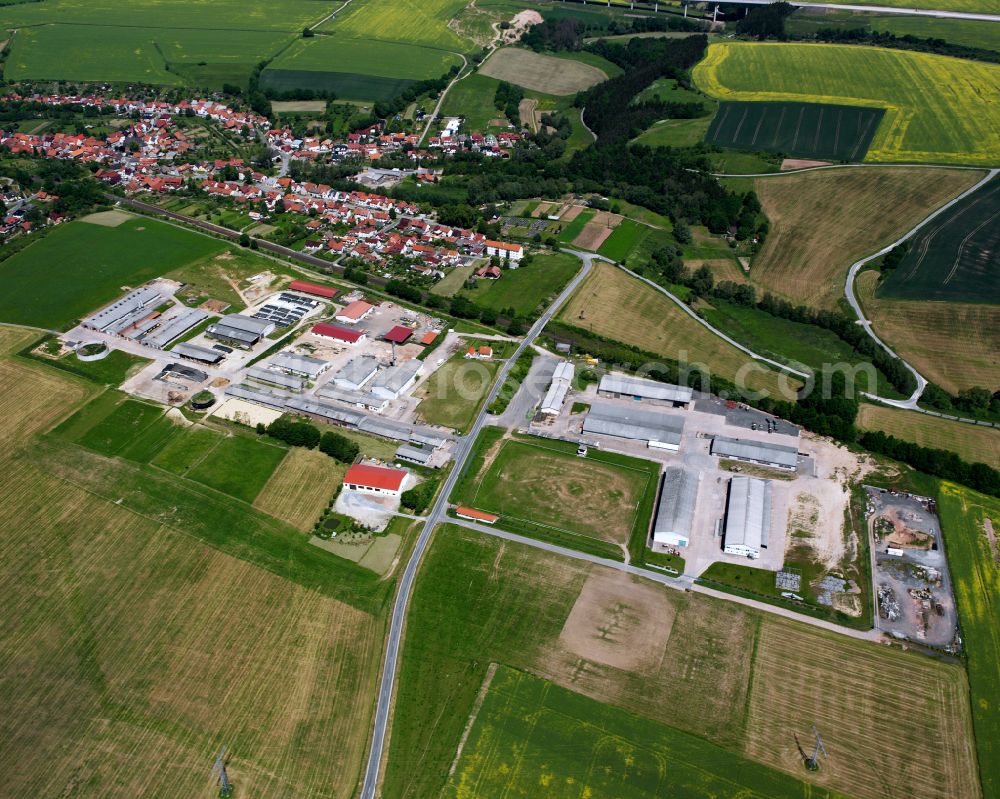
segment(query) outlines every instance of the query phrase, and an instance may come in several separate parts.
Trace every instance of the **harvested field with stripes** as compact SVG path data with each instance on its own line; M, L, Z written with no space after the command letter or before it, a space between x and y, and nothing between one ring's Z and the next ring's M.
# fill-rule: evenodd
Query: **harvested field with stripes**
M278 466L253 503L255 507L304 531L311 528L335 493L346 471L346 467L318 450L311 450L295 447L290 450L284 459Z
M815 630L767 615L761 623L757 641L744 755L790 773L801 774L804 770L795 739L805 748L811 745L813 723L822 734L828 755L813 778L817 783L861 799L883 799L887 796L919 796L923 799L949 799L980 796L966 676L960 666L943 664L921 655L888 650L840 635Z
M856 260L874 252L904 234L928 214L976 183L983 175L981 171L895 167L823 170L755 179L754 187L772 227L759 253L753 259L750 275L752 281L766 290L799 303L832 310L843 296L844 282L849 266Z
M47 796L72 791L104 796L208 797L218 793L210 776L211 763L222 744L229 746L229 773L240 794L276 797L348 796L355 790L365 749L383 628L378 616L223 551L168 523L170 513L140 513L60 476L43 458L47 449L64 462L71 453L132 469L140 468L75 449L55 438L29 443L30 437L54 424L86 399L88 384L64 373L0 355L0 467L3 471L0 595L7 621L0 633L0 657L6 665L0 678L0 759L10 765L0 773L0 796ZM0 349L11 351L33 338L0 330ZM248 540L257 534L244 525Z

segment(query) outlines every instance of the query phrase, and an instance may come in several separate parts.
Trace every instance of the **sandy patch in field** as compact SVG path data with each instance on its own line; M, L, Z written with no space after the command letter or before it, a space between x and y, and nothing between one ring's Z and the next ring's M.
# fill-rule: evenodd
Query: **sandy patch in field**
M237 398L229 398L215 408L210 415L254 427L259 423L269 424L282 416L281 412L271 409Z
M606 211L599 210L595 214L591 221L591 224L597 224L608 227L612 229L616 228L621 222L623 218L620 214L617 214Z
M613 228L591 221L585 225L582 231L573 241L573 245L588 250L596 251L613 232Z
M543 22L542 16L535 10L528 9L515 14L510 21L510 26L508 29L499 31L500 44L512 44L518 42L530 26Z
M585 659L624 670L649 672L656 669L662 660L676 612L661 590L645 583L634 582L626 575L600 569L589 576L563 627L558 642L569 651Z
M95 213L84 216L79 220L92 224L108 227L117 227L123 223L133 218L133 215L123 211L117 210L109 210Z
M548 215L550 211L555 205L555 203L543 202L538 205L532 213L531 216L537 218L543 218Z
M831 162L815 160L785 158L780 165L780 170L784 171L807 168L821 166L829 166Z

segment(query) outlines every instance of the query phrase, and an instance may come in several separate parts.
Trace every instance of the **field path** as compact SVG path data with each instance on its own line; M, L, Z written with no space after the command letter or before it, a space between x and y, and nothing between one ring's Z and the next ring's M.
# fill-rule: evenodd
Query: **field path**
M344 0L344 2L327 15L313 25L309 26L308 30L315 30L328 21L336 17L336 15L345 9L353 0Z

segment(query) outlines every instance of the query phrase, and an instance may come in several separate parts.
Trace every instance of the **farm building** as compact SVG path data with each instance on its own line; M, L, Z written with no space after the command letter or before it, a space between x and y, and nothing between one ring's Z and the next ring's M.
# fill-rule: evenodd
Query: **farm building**
M335 319L346 324L354 324L366 318L373 310L374 306L361 300L356 300L346 306L336 314Z
M377 373L379 365L378 359L373 356L363 355L351 359L334 375L333 382L338 388L353 391L357 391Z
M454 511L458 517L487 524L494 524L499 518L499 516L465 506L457 506Z
M209 315L204 311L196 309L186 309L167 319L159 318L157 326L149 332L136 337L140 344L160 350L171 342L207 319Z
M429 331L420 339L419 343L424 346L429 346L435 342L439 335L440 335L438 331Z
M399 446L395 454L395 459L407 461L423 466L428 466L433 453L431 449L418 448L407 444Z
M163 301L163 297L156 291L146 286L130 292L123 297L94 314L82 320L82 327L117 335L151 314Z
M711 453L719 457L747 462L792 471L797 468L798 458L798 449L794 447L770 443L724 437L715 437L711 449Z
M175 345L171 351L174 354L187 359L211 365L219 363L224 358L224 353L218 350L182 342Z
M289 290L302 292L329 299L334 297L340 292L336 288L324 286L300 280L294 280L288 286Z
M652 404L687 408L693 400L693 390L687 387L672 385L623 375L609 374L602 378L598 388L599 396L615 398L629 398L648 402Z
M301 392L305 386L305 382L302 378L277 371L260 367L251 367L246 370L245 375L248 380L288 391Z
M513 244L491 240L487 240L485 244L487 256L504 258L514 262L520 261L523 257L523 247L518 244Z
M232 314L224 317L207 328L206 335L238 347L249 349L275 329L274 323L270 321L237 314Z
M284 409L288 398L287 394L265 388L261 386L242 384L231 384L225 388L226 395L251 402L280 411Z
M574 365L568 361L562 361L556 366L550 386L542 402L540 410L544 415L559 415L571 386L574 374Z
M314 380L332 366L329 362L307 356L297 354L287 351L283 351L274 356L269 364L270 368L280 370L299 377Z
M403 344L412 337L414 331L410 328L401 325L397 325L384 334L383 338L387 341L397 344Z
M693 525L700 479L700 473L678 466L671 466L666 469L663 475L657 509L653 527L653 542L668 546L685 547L689 545Z
M772 483L768 481L749 477L733 477L730 482L725 518L724 552L728 554L739 555L754 559L760 558L760 549L767 548L771 523Z
M412 359L386 369L377 375L371 386L372 393L387 399L395 399L415 384L423 366L422 361Z
M319 396L362 409L381 413L388 404L388 400L369 391L351 390L338 388L334 385L328 384L316 392Z
M347 344L355 344L364 341L366 337L366 332L359 330L353 330L337 325L326 323L317 323L311 329L311 333L314 335L335 340Z
M168 363L154 379L161 380L172 378L181 378L195 383L199 383L208 379L208 374L198 369L178 363Z
M349 468L343 480L343 486L348 489L361 492L383 496L398 496L402 493L404 485L409 474L406 470L363 464L355 464Z
M685 420L679 416L635 407L618 405L610 403L594 403L588 412L583 425L583 432L649 442L649 447L674 451L679 451Z

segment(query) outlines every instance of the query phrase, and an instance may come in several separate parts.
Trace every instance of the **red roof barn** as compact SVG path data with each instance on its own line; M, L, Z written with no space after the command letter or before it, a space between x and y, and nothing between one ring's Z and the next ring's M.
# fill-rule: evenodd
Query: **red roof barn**
M384 495L397 495L401 493L404 481L408 474L406 470L362 464L355 464L349 468L343 480L343 485L349 489Z
M326 298L334 298L338 292L338 289L299 280L293 280L289 286L289 290L298 291Z
M337 325L326 323L318 323L312 327L311 332L315 335L326 337L352 344L356 343L360 340L365 337L365 332L360 330L353 330Z
M398 325L387 332L384 336L385 340L398 344L404 344L413 334L413 329L404 326Z

